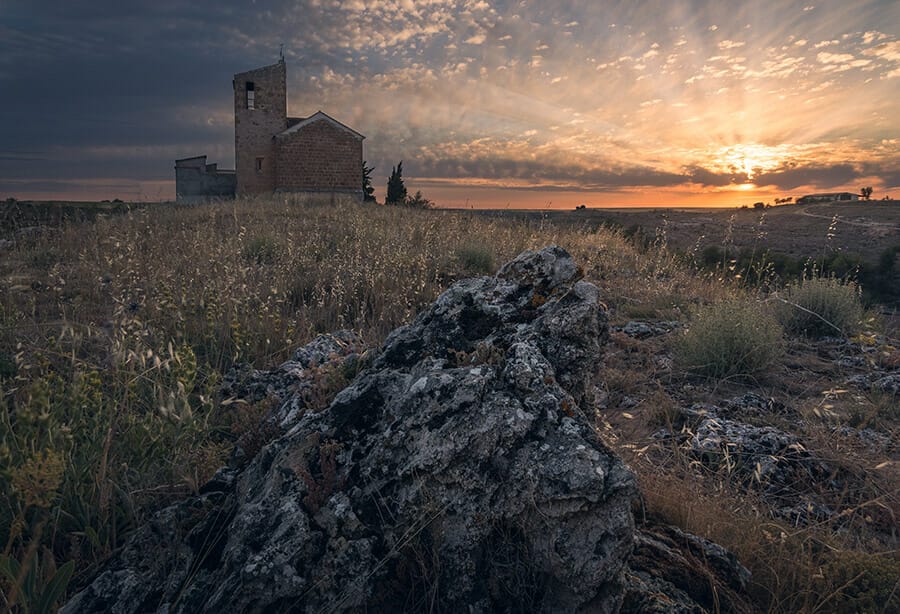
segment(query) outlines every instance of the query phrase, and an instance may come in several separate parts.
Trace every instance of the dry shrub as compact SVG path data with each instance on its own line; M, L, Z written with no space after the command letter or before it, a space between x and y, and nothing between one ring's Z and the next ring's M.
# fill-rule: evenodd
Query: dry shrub
M230 429L232 436L236 438L235 444L242 454L241 461L245 463L251 461L263 447L281 435L283 430L274 421L266 419L279 402L277 398L270 398L253 404L235 403L230 413Z
M495 270L494 257L492 252L486 247L474 245L465 245L457 251L456 256L463 270L470 274L481 275L488 275L493 274Z
M676 362L683 368L694 373L715 378L755 376L773 367L783 352L782 328L771 313L767 305L739 297L701 308L696 313L687 332L676 344Z
M674 426L679 420L682 414L680 406L662 387L658 387L650 396L641 403L641 409L646 411L649 425L656 427L661 427L666 428L670 431L674 431Z
M787 331L813 337L842 335L847 336L857 331L863 316L863 310L856 284L829 277L810 277L788 286L781 294L778 301L777 316Z
M753 498L734 491L722 482L716 486L698 481L688 468L660 470L658 463L632 458L631 465L639 475L644 513L653 519L676 526L719 543L734 553L740 562L751 571L752 577L749 592L761 611L789 614L801 612L894 612L900 604L898 589L900 561L892 554L867 554L831 534L827 527L814 525L800 529L771 519Z

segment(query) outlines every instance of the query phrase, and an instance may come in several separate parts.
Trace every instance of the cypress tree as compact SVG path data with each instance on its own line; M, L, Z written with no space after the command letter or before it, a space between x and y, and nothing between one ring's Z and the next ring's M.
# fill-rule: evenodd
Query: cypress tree
M400 205L406 202L407 196L407 190L403 182L402 175L402 160L396 167L392 168L392 172L388 180L387 187L386 204L391 205Z
M366 167L366 161L363 161L362 165L363 171L363 184L364 202L375 202L374 190L371 179L371 174L375 167Z

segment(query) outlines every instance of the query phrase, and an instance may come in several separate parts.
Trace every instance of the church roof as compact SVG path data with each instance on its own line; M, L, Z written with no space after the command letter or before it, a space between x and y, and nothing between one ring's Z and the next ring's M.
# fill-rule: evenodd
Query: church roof
M336 127L345 131L362 140L364 136L351 128L329 116L322 111L318 111L308 118L288 118L288 128L275 136L280 137L286 136L295 132L306 126L318 121L327 121Z

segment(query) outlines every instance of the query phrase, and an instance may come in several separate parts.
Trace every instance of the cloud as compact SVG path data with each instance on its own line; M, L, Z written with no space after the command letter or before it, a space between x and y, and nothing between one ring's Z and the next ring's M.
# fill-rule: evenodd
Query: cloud
M746 173L739 172L735 173L729 173L717 172L695 165L684 168L684 178L690 182L704 186L717 187L746 183L748 180Z
M882 40L888 38L887 35L878 31L868 31L863 34L863 42L866 44L870 44L875 41Z
M791 76L803 67L805 63L804 59L800 57L782 56L776 59L763 61L759 69L750 70L748 74L749 76L761 78L786 78Z
M418 177L427 178L433 182L437 180L470 179L485 180L496 187L513 188L551 186L555 189L565 189L571 191L589 191L636 186L659 187L681 185L690 178L686 175L658 170L650 167L637 165L614 167L592 167L574 163L563 163L552 158L514 159L492 154L484 154L469 158L461 157L433 156L410 161L408 175Z
M840 64L854 60L856 58L851 54L838 54L826 52L819 52L816 57L820 63L829 64Z
M857 180L861 175L858 169L852 164L841 163L826 165L813 164L805 165L785 165L773 170L763 172L754 176L753 180L756 185L763 186L773 186L782 190L790 190L805 186L812 186L818 189L824 189L840 187Z
M864 50L862 54L884 60L894 62L900 62L900 41L892 41L878 44L874 47Z

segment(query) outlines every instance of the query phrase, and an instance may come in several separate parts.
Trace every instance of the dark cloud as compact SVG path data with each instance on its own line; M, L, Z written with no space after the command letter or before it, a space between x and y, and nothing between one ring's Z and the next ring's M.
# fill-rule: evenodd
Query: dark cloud
M750 181L748 175L742 172L722 173L717 173L696 165L687 167L685 171L691 183L699 184L705 186L722 187L731 185L748 183Z
M900 189L900 157L897 159L885 164L876 164L868 163L862 165L862 174L866 177L877 177L882 183L885 189Z
M118 154L114 155L110 154L88 158L82 158L34 161L30 160L0 160L0 177L22 180L42 180L50 177L56 180L73 180L95 178L113 178L143 180L163 180L172 178L175 157L161 155L148 158L144 156Z
M550 189L588 191L628 187L640 187L673 188L690 184L715 187L753 183L758 186L771 186L785 191L804 186L826 189L854 183L862 176L876 175L887 185L898 185L900 171L889 171L879 166L870 166L864 173L851 164L787 166L752 176L742 172L720 173L698 166L686 167L682 173L671 173L644 166L635 166L620 168L592 168L575 165L562 165L555 162L537 159L525 160L480 157L472 159L435 159L405 163L410 172L418 176L453 179L520 180L512 187L521 188L523 182L541 190Z
M13 181L0 179L0 194L13 194L23 192L50 192L71 193L84 190L85 182L73 181L49 180L50 179L36 180ZM106 191L113 193L138 195L142 189L137 181L97 181L90 184L91 190Z
M268 3L243 3L215 8L180 2L12 2L0 7L0 22L5 24L6 36L0 36L0 89L5 93L0 112L0 140L6 147L83 146L196 142L228 138L231 126L211 128L204 122L203 110L230 109L231 75L244 67L268 63L277 58L277 42L266 43L264 18ZM248 46L248 40L261 40Z
M474 159L448 158L435 158L410 161L403 163L411 176L448 179L469 179L492 180L498 182L517 180L511 187L521 188L523 184L542 190L551 189L589 191L639 186L644 187L673 187L689 183L699 183L696 177L702 175L707 185L727 185L728 180L703 169L694 168L688 173L683 174L667 172L644 166L632 166L620 168L596 168L581 166L577 164L561 164L552 160L531 159L523 160L499 157L479 157Z
M859 170L851 164L818 165L812 164L807 166L785 166L771 171L767 171L754 176L752 180L757 186L773 186L781 190L791 190L803 186L813 186L820 189L839 187L856 181L860 176Z

